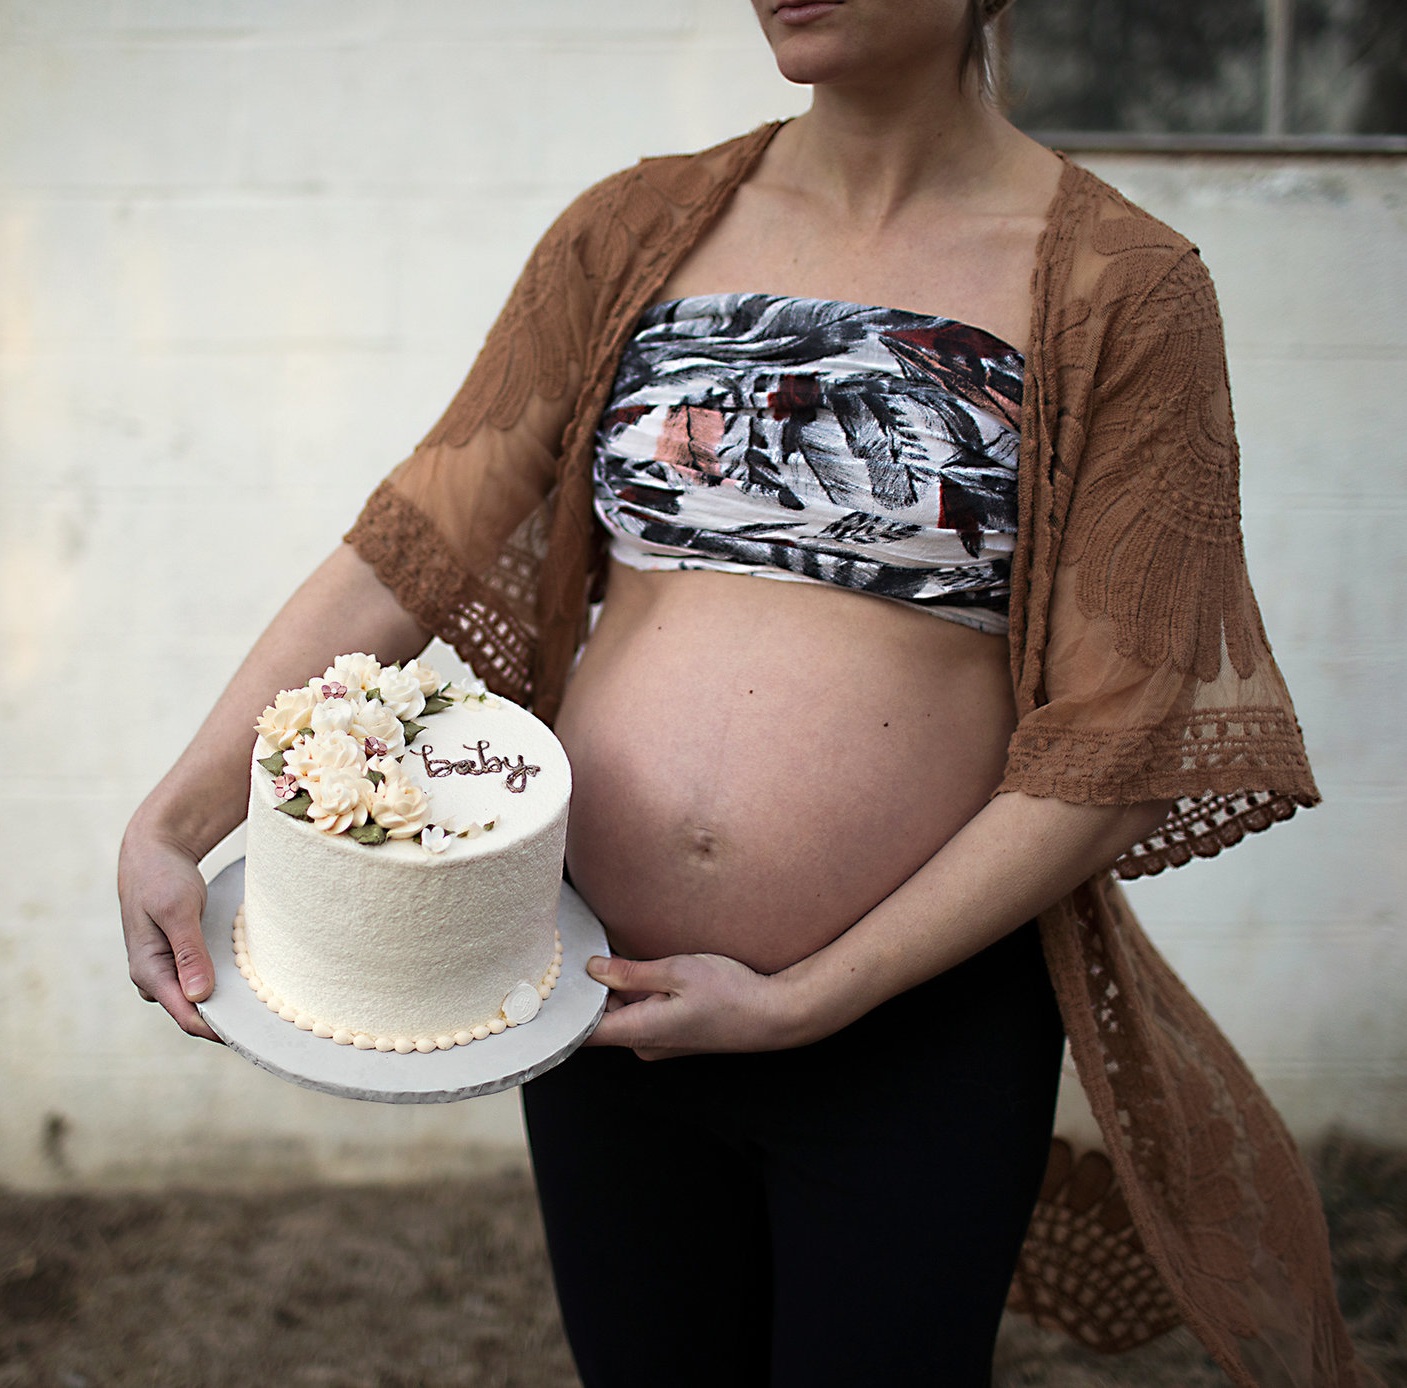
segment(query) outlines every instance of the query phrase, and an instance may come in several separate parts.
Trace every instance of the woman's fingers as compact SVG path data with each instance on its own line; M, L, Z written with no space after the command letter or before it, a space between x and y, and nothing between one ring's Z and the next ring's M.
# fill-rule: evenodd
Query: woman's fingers
M681 955L646 961L594 958L586 965L591 976L612 988L612 1003L586 1044L628 1047L644 1060L721 1051L764 1050L795 1044L778 1004L778 981L758 974L736 960L716 955Z
M653 994L635 1002L620 1002L613 1007L608 1003L606 1012L585 1044L593 1046L613 1046L631 1049L644 1059L655 1059L670 1055L689 1053L698 1047L682 1047L666 1010L675 1004L668 995Z
M626 1001L633 1001L657 993L666 993L674 991L678 983L677 971L673 968L671 959L645 960L634 960L613 956L609 957L593 956L587 962L586 968L589 975L598 982L603 983L615 993L626 995Z
M201 916L205 901L205 886L195 862L178 850L162 845L151 845L141 849L127 848L121 868L119 886L130 976L143 1000L158 1002L188 1034L214 1041L220 1040L193 1005L211 995L215 970L201 931Z
M194 920L194 938L189 919L169 916L160 922L149 918L145 928L138 928L133 939L129 935L129 961L131 976L140 996L161 1005L183 1030L192 1035L214 1041L220 1039L200 1015L195 1003L209 996L213 988L213 964L199 934L199 915Z

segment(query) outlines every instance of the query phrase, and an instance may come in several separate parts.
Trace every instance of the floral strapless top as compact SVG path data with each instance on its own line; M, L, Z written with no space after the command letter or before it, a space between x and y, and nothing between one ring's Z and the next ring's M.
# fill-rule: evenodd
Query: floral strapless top
M612 558L638 569L702 569L834 584L913 604L983 631L1005 634L1017 511L1016 475L1024 362L1020 353L987 331L910 311L753 293L692 296L658 305L645 313L625 352L598 433L594 483L596 510L611 536Z

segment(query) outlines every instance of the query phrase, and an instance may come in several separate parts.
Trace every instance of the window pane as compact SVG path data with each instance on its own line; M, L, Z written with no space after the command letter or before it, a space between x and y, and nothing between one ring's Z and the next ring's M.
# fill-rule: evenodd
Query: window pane
M1013 4L1006 17L1008 43L1005 86L1013 119L1026 129L1178 133L1256 133L1262 128L1264 96L1264 0L1178 0L1153 6L1142 0L1088 0L1084 3Z
M1296 0L1288 108L1291 131L1298 133L1364 134L1407 134L1407 5L1401 0Z
M1012 6L1003 19L1007 95L1014 120L1027 129L1186 134L1277 134L1273 122L1293 134L1407 134L1407 4L1402 0L1172 0L1151 7L1146 0L1085 0L1081 3L1031 3ZM1282 13L1289 32L1278 58L1267 47L1271 11ZM1271 63L1280 73L1275 97L1269 96Z

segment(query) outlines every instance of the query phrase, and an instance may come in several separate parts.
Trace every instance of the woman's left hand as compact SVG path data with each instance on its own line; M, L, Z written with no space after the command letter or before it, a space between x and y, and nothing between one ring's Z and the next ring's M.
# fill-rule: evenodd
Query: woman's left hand
M708 1052L751 1052L788 1048L806 1040L786 1005L789 991L780 977L759 974L736 960L717 954L683 954L652 960L593 957L587 964L588 974L611 989L605 1014L585 1045L629 1047L645 1061Z

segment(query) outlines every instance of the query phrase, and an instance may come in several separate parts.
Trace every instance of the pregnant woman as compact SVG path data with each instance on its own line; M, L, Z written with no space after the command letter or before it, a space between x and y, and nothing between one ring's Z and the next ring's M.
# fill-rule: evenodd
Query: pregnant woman
M1062 1042L1067 1035L1140 1237L1177 1307L1237 1383L1359 1383L1333 1297L1316 1198L1281 1124L1237 1058L1144 938L1106 875L1153 872L1213 853L1317 800L1290 702L1272 661L1242 568L1230 410L1215 299L1195 247L1005 122L986 91L986 25L997 6L969 0L754 0L781 72L815 93L808 113L695 156L648 161L584 193L544 237L451 408L256 646L188 753L133 819L120 872L134 981L192 1033L209 1034L191 1004L209 989L195 861L241 817L252 720L275 691L348 649L404 660L436 633L456 646L490 685L553 721L574 766L567 870L607 928L615 957L591 963L612 999L591 1044L526 1089L528 1123L564 1320L587 1385L986 1384L999 1317L1046 1166ZM1050 1286L1049 1313L1108 1326L1124 1309Z

